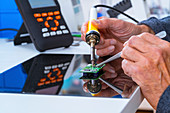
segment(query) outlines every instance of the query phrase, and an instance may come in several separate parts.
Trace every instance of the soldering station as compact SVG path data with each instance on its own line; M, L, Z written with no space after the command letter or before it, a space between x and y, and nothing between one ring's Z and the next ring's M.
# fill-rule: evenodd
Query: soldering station
M106 112L111 113L131 113L137 111L137 110L143 99L140 89L134 82L134 88L128 96L124 95L126 85L129 83L125 83L123 88L113 83L107 79L102 78L105 73L103 69L108 63L121 58L121 51L112 56L107 57L103 62L97 63L98 57L96 54L96 46L101 42L101 34L96 25L93 25L93 20L97 20L98 17L105 16L112 18L119 18L137 24L142 20L147 17L145 4L146 6L147 0L139 0L138 2L135 0L99 0L95 1L91 0L83 1L85 0L8 0L5 2L0 1L0 16L4 22L0 22L0 53L1 57L0 72L0 99L2 103L5 102L2 106L0 103L0 112L5 113L40 113L50 112L48 113L57 112L64 113L68 112L75 113L84 113L84 107L89 113L96 112L101 113ZM8 14L1 11L1 10L6 8L3 4L14 6L14 9L10 8L10 12L15 9L17 13L12 20L12 24L3 26L3 23L7 20L3 14ZM102 88L106 86L110 88L115 95L107 98L97 97L102 92ZM81 25L88 20L87 30L85 36L85 41L82 41L81 36ZM155 35L158 37L163 39L166 35L167 32L163 31ZM83 81L87 82L86 90L88 90L88 93L83 91ZM12 109L7 109L6 107L7 103ZM8 37L1 41L1 37L6 37ZM140 10L140 14L136 13ZM106 105L108 107L101 108ZM16 105L21 107L17 108ZM17 23L20 19L21 21Z

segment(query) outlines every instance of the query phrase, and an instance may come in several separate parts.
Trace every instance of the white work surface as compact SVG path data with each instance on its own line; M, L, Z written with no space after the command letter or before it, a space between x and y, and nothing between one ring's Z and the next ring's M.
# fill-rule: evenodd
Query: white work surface
M91 97L59 96L42 95L24 94L18 94L0 93L0 113L135 113L135 112L142 101L143 100L143 96L141 95L140 88L138 87L133 94L129 99L104 98ZM1 73L27 60L41 53L39 52L34 48L33 44L24 45L20 46L14 46L12 42L7 42L9 43L1 43L0 46L0 73ZM70 48L61 48L50 50L43 52L42 53L55 54L89 54L90 50L88 45L86 43L82 42L81 43L79 47L75 47L71 46Z

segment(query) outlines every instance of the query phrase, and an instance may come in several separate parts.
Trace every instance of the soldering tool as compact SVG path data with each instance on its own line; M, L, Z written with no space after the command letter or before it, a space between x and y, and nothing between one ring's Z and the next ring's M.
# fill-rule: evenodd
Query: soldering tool
M90 51L91 57L91 62L93 68L95 65L95 45L97 45L99 43L100 39L100 34L97 28L92 23L92 21L97 19L97 8L93 7L92 7L90 11L90 18L88 24L88 28L85 38L86 38L86 42L90 45L91 51L90 49L91 53ZM94 92L94 89L99 89L100 91L101 87L101 84L95 80L91 80L89 83L88 87L89 89L90 90L95 93L99 92L95 90Z

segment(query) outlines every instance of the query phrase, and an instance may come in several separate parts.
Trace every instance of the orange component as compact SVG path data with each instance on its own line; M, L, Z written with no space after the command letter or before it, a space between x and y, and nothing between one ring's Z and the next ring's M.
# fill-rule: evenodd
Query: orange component
M41 86L45 84L42 82L40 82L36 85Z
M61 19L61 16L57 16L55 17L57 20Z
M51 27L50 26L48 22L49 21L45 21L45 23L44 23L47 28Z
M52 74L52 72L49 72L47 75L48 78L50 78Z
M42 13L42 17L47 17L49 15L46 13Z
M51 27L52 32L53 31L57 31L57 27Z
M45 84L50 84L50 81L46 81Z
M53 12L48 12L49 17L50 16L53 16L54 15Z
M52 20L54 19L51 17L47 17L46 21L47 19L47 21Z
M43 18L37 18L38 23L39 22L43 22Z
M41 14L40 13L36 13L35 12L34 17L37 18L41 17Z
M52 80L51 83L56 83L57 82L56 78L55 80Z
M45 82L46 80L46 78L42 78L41 80L40 78L40 82Z
M57 82L60 82L64 79L57 79Z
M49 80L53 80L57 77L54 76L49 78L51 79Z
M61 73L60 69L57 74L58 77Z
M52 70L54 71L52 72L59 71L59 68L56 68Z
M59 15L61 13L59 11L55 11L54 14L55 15Z
M59 22L56 20L54 20L54 23L57 25L55 26L59 26Z
M61 78L64 76L62 75L57 76L60 78Z

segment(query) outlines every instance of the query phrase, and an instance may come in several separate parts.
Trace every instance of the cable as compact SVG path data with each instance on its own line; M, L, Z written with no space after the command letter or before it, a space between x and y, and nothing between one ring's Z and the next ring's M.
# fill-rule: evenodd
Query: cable
M17 31L18 33L18 30L16 29L10 28L6 28L4 29L0 29L0 31L8 31L6 30L13 31Z
M111 9L116 11L120 13L134 21L134 22L139 23L139 21L138 21L132 17L117 9L106 5L96 5L94 6L95 8L99 7L103 7Z

